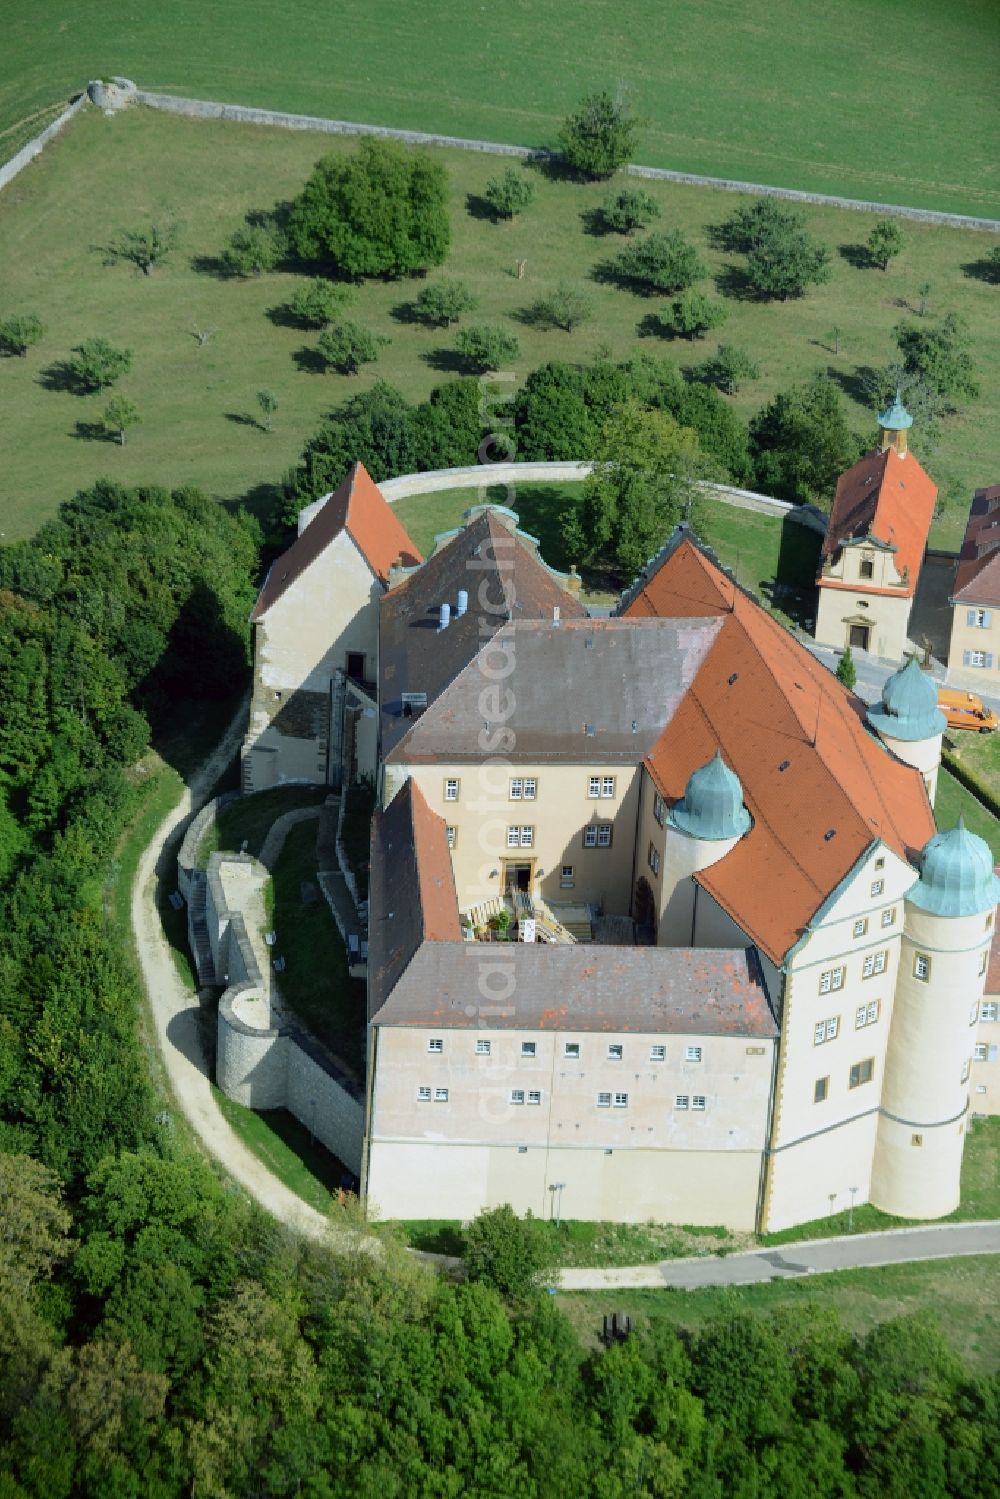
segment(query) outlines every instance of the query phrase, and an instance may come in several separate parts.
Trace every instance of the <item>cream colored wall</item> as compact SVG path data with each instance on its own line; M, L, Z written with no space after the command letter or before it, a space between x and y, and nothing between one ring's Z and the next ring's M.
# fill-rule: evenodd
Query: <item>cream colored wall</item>
M909 1217L939 1217L955 1209L959 1200L961 1163L970 1095L972 1058L979 1022L979 1009L991 941L993 913L963 918L939 918L907 905L900 966L882 1096L882 1108L872 1180L872 1201L886 1211ZM926 982L915 977L915 958L920 953L930 958L930 974Z
M896 554L870 544L842 547L834 564L823 568L823 577L857 586L861 590L876 588L896 588L904 586L896 565ZM861 574L862 561L870 561L873 570L871 578L863 578Z
M487 1027L467 1031L379 1028L371 1110L368 1193L383 1216L425 1216L429 1199L439 1215L465 1217L509 1199L520 1210L545 1211L551 1181L566 1181L563 1214L571 1217L718 1223L747 1228L754 1224L771 1081L773 1043L734 1037L520 1031L492 1032ZM449 1089L448 1103L417 1102L419 1086ZM597 1107L601 1091L628 1093L628 1108ZM675 1108L677 1094L706 1098L705 1112ZM510 1103L511 1089L542 1092L539 1105ZM685 1046L701 1045L703 1061L685 1062ZM665 1062L650 1061L650 1047L661 1043L668 1049ZM580 1044L579 1061L564 1057L566 1040ZM476 1056L476 1041L490 1040L491 1056ZM621 1042L623 1059L609 1060L608 1045ZM535 1058L521 1057L522 1041L536 1044ZM427 1051L430 1037L443 1039L441 1055Z
M662 826L655 820L656 788L649 774L643 768L640 791L640 810L636 857L636 880L644 875L653 891L657 915L657 944L663 946L714 946L741 945L747 940L742 932L732 942L728 937L717 940L706 935L706 917L695 909L703 896L692 879L693 874L719 861L734 847L738 839L696 840L666 823ZM649 865L650 844L660 856L660 870L656 875ZM702 924L701 934L696 929L696 920Z
M299 688L315 691L326 691L335 669L345 669L347 652L364 651L366 658L366 674L373 680L376 667L379 583L347 531L341 532L269 610L257 628L255 671L262 685L270 689Z
M765 1219L768 1232L830 1213L830 1193L845 1207L847 1188L858 1186L857 1203L867 1201L875 1126L861 1128L860 1116L873 1115L880 1102L903 922L903 893L913 884L915 872L881 843L875 845L828 908L814 919L808 938L787 962L782 1017L782 1037L775 1098L771 1161ZM873 1080L850 1087L850 1068L870 1058L874 1058ZM886 952L885 971L863 978L865 957ZM843 987L820 993L822 974L843 968ZM816 1043L816 1025L836 1018L839 1023L836 1037ZM857 1010L879 1002L876 1023L857 1026ZM826 1099L815 1102L815 1086L819 1078L829 1078ZM882 912L894 913L891 925L882 927ZM867 921L867 931L855 938L854 926ZM876 881L884 883L881 894L871 894Z
M390 799L409 772L431 806L457 832L452 856L460 909L465 910L501 894L501 878L491 878L491 870L501 870L504 862L524 863L534 860L535 869L546 871L534 888L551 903L597 903L613 914L631 911L632 872L640 771L637 766L500 763L394 767L391 784L387 780L386 799ZM614 823L610 848L583 848L584 828L592 821ZM534 801L512 801L509 794L511 778L535 777L538 791ZM535 827L533 847L507 849L505 832L510 825ZM588 786L590 775L615 777L615 797L589 799ZM451 777L460 781L458 802L445 801L445 781ZM574 866L573 887L563 888L560 873L563 864Z
M975 1044L986 1048L987 1055L983 1060L973 1060L971 1106L974 1113L993 1116L1000 1113L1000 1018L992 1020L984 1018L983 1011L987 1003L997 1006L997 1013L1000 1017L1000 997L986 994L980 1008L980 1017L974 1040Z
M943 734L939 734L925 740L911 741L899 740L887 735L879 734L880 739L897 758L919 770L923 778L932 806L935 800Z
M983 691L987 693L995 692L995 685L1000 672L1000 610L991 609L989 623L986 627L971 626L966 623L970 605L954 605L948 660L948 667L959 671L974 672L983 679ZM973 652L985 652L993 655L993 664L991 668L979 668L964 664L963 655L966 650Z
M818 586L815 638L818 643L842 649L849 643L850 635L846 619L863 619L872 627L868 648L871 653L900 661L904 651L912 599L904 595L893 596L867 593L861 584L856 590Z

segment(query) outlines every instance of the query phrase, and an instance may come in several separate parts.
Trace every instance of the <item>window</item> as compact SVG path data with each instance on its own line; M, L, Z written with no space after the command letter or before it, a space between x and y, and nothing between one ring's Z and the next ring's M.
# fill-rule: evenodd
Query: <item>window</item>
M703 1047L694 1045L685 1047L685 1062L701 1063L703 1055Z
M836 1038L839 1031L839 1016L828 1018L817 1023L814 1028L814 1044L819 1045Z
M454 849L456 842L457 830L455 826L446 826L447 845L449 849Z
M604 799L611 799L615 797L616 778L613 776L603 776L601 782L601 797Z
M963 655L963 665L979 668L991 669L993 665L993 653L979 650L964 650Z
M892 926L895 921L896 912L894 907L884 909L881 915L881 927L886 928Z
M475 1049L476 1055L483 1056L489 1056L491 1053L491 1041L487 1039L477 1039Z
M532 800L536 798L537 786L537 779L530 777L515 777L510 780L509 794L511 800Z
M985 973L988 965L989 957L989 950L984 950L981 955L978 972L981 975Z
M446 1087L439 1087L434 1089L434 1102L449 1102L449 1089Z
M986 1061L988 1058L988 1048L986 1044L977 1044L974 1048L974 1061Z
M688 1095L676 1095L674 1106L676 1110L683 1111L689 1108L690 1099Z
M879 1019L880 1007L880 1001L874 1001L859 1007L856 1011L855 1028L859 1029L876 1023Z
M871 1081L874 1075L874 1058L869 1058L851 1066L849 1076L849 1087L853 1089Z
M579 1060L581 1053L580 1042L566 1042L564 1045L564 1056L566 1059Z
M608 1043L607 1054L609 1060L623 1060L623 1043Z
M532 1041L521 1042L521 1056L524 1058L534 1058L536 1055L536 1043Z
M597 1096L597 1106L601 1108L610 1108L612 1096L610 1092L599 1092Z
M650 841L647 858L649 867L655 875L658 875L660 868L660 854L652 842Z
M991 611L987 609L967 609L967 626L982 629L990 627L991 619Z
M601 776L590 776L588 784L588 798L597 800L600 796L601 780Z
M984 925L986 930L988 931L992 928L994 919L994 912L990 911L986 916Z
M884 880L880 879L872 882L870 889L871 898L876 898L884 893Z
M820 976L819 985L819 993L823 994L840 990L843 986L845 969L840 967L831 970L823 971Z
M654 793L653 813L656 821L659 826L664 827L666 820L666 805L663 799L658 793Z
M911 1137L911 1145L914 1147L922 1147L923 1143L923 1137L922 1133L914 1133Z
M507 833L507 848L526 847L533 847L534 826L508 826Z
M814 1087L814 1103L819 1103L827 1100L829 1090L829 1075L816 1079Z
M460 783L458 779L446 779L444 783L444 800L447 802L456 802L459 798L459 793Z
M987 1002L983 1001L980 1010L980 1019L985 1022L996 1022L998 1015L998 1005L996 1001Z
M574 872L574 866L565 864L561 866L560 885L561 888L571 888L575 885Z
M699 1095L692 1095L692 1109L695 1111L706 1111L706 1100L705 1096Z
M914 958L914 977L925 982L929 979L931 965L929 955L917 953Z
M867 919L860 919L854 922L853 929L853 936L856 938L863 936L867 933L868 925Z
M443 1053L443 1039L439 1038L432 1038L428 1040L428 1052L438 1054Z
M885 862L884 856L879 856L874 862L874 867L876 870L880 870L884 868Z
M615 1092L613 1098L613 1104L615 1108L628 1108L629 1096L627 1092Z
M666 1059L666 1047L662 1044L653 1044L650 1049L650 1061L661 1062Z
M879 950L866 956L863 961L862 976L865 979L884 973L887 965L888 955L888 950Z
M417 1095L418 1101L424 1102L427 1101L431 1101L432 1095L432 1091L430 1087L426 1086L420 1086L417 1090Z
M525 1104L525 1091L522 1089L512 1089L510 1093L510 1101L511 1105L520 1106Z
M536 1106L541 1104L542 1094L540 1090L529 1090L527 1097L528 1106L534 1105Z
M612 823L595 823L586 827L584 831L584 848L606 848L611 847Z
M978 1085L974 1088L977 1095L981 1095L986 1094L988 1090L986 1085Z
M874 575L874 561L869 558L861 558L859 565L859 575L861 579L866 580L872 579Z

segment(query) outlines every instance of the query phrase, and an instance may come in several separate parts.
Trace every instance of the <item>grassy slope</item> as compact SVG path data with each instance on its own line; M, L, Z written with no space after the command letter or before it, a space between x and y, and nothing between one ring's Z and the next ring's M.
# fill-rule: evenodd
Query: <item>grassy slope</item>
M128 482L196 483L223 499L246 495L263 503L325 411L379 376L419 399L454 366L454 333L424 328L392 315L416 293L413 282L376 283L358 290L352 314L393 339L377 365L357 378L314 373L316 335L271 323L266 311L286 301L300 278L284 272L249 282L223 282L191 263L215 255L247 210L293 195L322 151L352 149L349 142L223 123L176 120L143 110L109 119L89 109L0 199L0 261L4 308L37 310L50 329L44 343L25 359L0 360L0 396L5 418L5 460L0 478L1 526L8 538L29 533L76 487L106 473ZM950 424L938 452L927 459L949 509L934 539L956 542L971 489L1000 464L1000 301L995 288L964 275L961 268L985 251L984 236L916 225L906 229L906 249L889 273L856 269L836 253L833 280L799 302L769 305L731 301L724 337L745 346L761 361L762 377L738 396L736 408L747 416L777 389L818 369L832 368L849 387L857 366L884 362L892 352L891 330L922 281L932 283L931 307L959 309L975 329L983 399ZM496 164L470 153L442 152L452 181L453 250L446 270L474 288L483 318L511 318L558 280L589 284L594 320L572 335L511 324L521 341L518 377L549 357L590 359L602 343L620 358L648 348L688 366L715 345L637 338L637 323L661 304L587 279L619 243L585 233L580 214L602 202L606 188L538 179L538 199L521 221L498 226L468 214L466 200L481 193ZM43 388L38 376L82 338L96 333L136 351L135 367L120 388L138 404L143 420L125 448L77 436L77 424L97 422L107 399ZM164 214L180 222L182 242L172 262L149 278L104 263L100 248L116 230ZM714 273L724 269L728 259L708 248L704 234L741 200L717 191L661 185L654 188L663 208L662 228L681 227L695 238ZM808 215L811 229L833 247L856 244L870 226L867 216L817 208ZM259 389L269 388L279 401L274 433L247 424ZM874 436L871 414L852 401L851 418L858 429ZM201 350L190 330L193 324L219 330ZM842 328L842 353L831 355L827 333L835 323ZM525 281L512 275L515 257L527 257Z
M969 830L985 839L991 847L995 862L1000 862L1000 824L980 802L946 770L942 769L939 776L935 801L935 816L939 828L950 829L962 815Z
M126 17L102 0L79 0L70 10L52 0L8 8L0 68L0 132L82 86L89 77L124 72L148 88L282 109L536 145L553 143L561 118L587 90L623 87L647 121L638 156L649 164L842 194L1000 216L1000 168L994 148L993 84L1000 66L1000 33L992 0L843 0L833 7L785 0L634 0L626 13L600 0L509 0L501 20L492 9L450 0L401 9L393 0L340 0L335 15L312 0L243 0L171 0L159 6L132 7Z
M222 809L213 825L205 832L197 852L197 867L205 868L212 853L218 850L239 850L246 843L245 852L257 857L274 821L285 813L301 808L321 804L327 794L326 788L309 786L287 786L246 796Z
M628 1313L640 1322L664 1319L696 1332L712 1315L735 1306L761 1312L813 1304L835 1307L851 1330L861 1336L881 1320L933 1307L948 1340L978 1374L991 1372L1000 1367L1000 1321L994 1291L996 1272L996 1256L978 1256L943 1262L927 1262L835 1273L793 1281L779 1281L737 1289L624 1291L561 1294L558 1305L570 1318L583 1342L595 1346L605 1313Z

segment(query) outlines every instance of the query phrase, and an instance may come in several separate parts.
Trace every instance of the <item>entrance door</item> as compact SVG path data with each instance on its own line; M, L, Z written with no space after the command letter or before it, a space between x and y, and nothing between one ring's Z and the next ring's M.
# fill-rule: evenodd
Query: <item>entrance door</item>
M505 867L505 894L512 894L518 891L525 893L530 893L532 864L521 864L507 863Z
M849 645L853 648L857 648L867 651L869 646L870 632L870 626L852 624L849 628Z
M352 680L360 683L364 683L365 653L347 652L347 676Z

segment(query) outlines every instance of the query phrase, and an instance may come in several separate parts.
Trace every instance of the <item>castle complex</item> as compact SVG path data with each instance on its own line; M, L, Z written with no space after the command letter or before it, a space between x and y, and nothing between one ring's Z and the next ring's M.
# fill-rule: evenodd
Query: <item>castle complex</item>
M680 527L608 617L592 617L579 598L577 580L549 569L510 509L478 506L423 559L360 464L336 493L304 513L299 538L271 570L256 606L255 692L243 757L245 790L301 779L338 786L361 774L374 777L378 803L372 838L368 979L368 1057L362 1179L371 1206L384 1216L464 1218L495 1204L576 1218L665 1221L773 1231L864 1201L906 1218L938 1217L955 1209L969 1113L998 1111L996 1003L986 999L999 886L987 846L961 826L936 833L932 809L944 726L933 685L913 660L891 677L876 708L861 704ZM891 444L878 458L892 481L901 454Z

